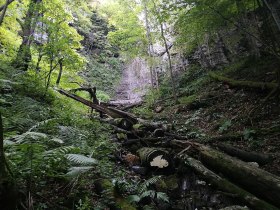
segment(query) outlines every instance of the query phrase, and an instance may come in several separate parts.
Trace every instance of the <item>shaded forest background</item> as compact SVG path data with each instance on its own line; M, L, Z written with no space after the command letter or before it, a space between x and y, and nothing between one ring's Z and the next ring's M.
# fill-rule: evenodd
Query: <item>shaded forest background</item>
M173 125L177 134L204 141L221 137L236 147L261 153L276 154L276 159L262 168L276 175L280 175L279 160L280 139L279 98L280 70L279 66L280 48L280 2L269 0L173 0L110 1L46 0L0 0L0 104L1 110L0 135L0 208L8 209L136 209L136 207L159 208L160 201L179 208L181 204L170 199L168 190L173 184L157 188L158 198L151 194L149 186L163 179L157 176L145 180L131 173L128 166L124 166L117 162L115 154L122 150L121 142L127 137L123 135L115 135L112 128L96 119L96 112L92 116L87 108L57 93L58 88L69 90L84 87L97 87L97 99L105 103L116 101L119 96L116 91L121 80L124 68L130 69L144 81L145 96L141 105L132 109L133 113L142 118ZM87 92L77 92L77 95L92 100ZM152 202L147 205L140 202L146 197L151 197Z

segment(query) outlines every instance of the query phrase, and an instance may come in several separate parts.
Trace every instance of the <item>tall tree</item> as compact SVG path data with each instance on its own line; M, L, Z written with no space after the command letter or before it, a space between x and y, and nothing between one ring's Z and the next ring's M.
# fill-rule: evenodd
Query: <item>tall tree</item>
M24 20L22 23L22 21L18 19L19 24L20 22L21 28L21 32L22 42L19 48L16 58L13 62L13 65L17 68L27 72L29 65L29 64L32 58L30 47L33 40L33 34L37 23L37 19L39 14L38 9L39 9L38 5L43 0L31 0Z
M152 39L150 25L149 21L148 12L147 0L143 0L144 13L145 21L146 31L146 35L148 42L148 54L150 59L152 59L154 55L154 52ZM150 64L150 72L151 86L154 87L154 77L153 68L153 64Z
M172 88L172 93L175 103L179 102L178 101L176 92L176 88L173 71L172 61L171 59L170 48L167 41L164 28L164 20L165 16L161 14L160 10L159 9L159 5L156 4L155 0L152 0L154 8L153 7L154 13L154 14L156 17L159 25L160 31L160 35L164 45L166 53L167 53L168 61L168 68L170 75L171 84Z

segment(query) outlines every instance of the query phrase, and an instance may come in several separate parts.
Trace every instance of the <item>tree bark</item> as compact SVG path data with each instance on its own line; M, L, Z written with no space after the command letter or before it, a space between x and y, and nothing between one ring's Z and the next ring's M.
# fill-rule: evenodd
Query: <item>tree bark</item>
M22 42L19 48L16 58L13 62L13 66L24 71L28 71L29 64L32 58L30 47L32 40L33 33L36 26L36 18L38 14L39 13L35 10L37 9L36 6L43 0L31 0L28 9L24 22L25 23L22 23L18 20L20 22L22 29L22 35L21 33L22 38Z
M153 48L152 39L150 29L149 23L148 16L147 1L145 0L144 2L143 0L144 8L145 23L146 27L146 36L148 40L148 53L150 58L154 57L153 56L154 51ZM153 69L152 64L149 68L150 72L151 86L153 89L154 85L154 81L153 77L154 77L153 73Z
M238 158L244 161L249 162L256 162L261 165L263 165L271 161L273 159L268 155L262 154L255 152L248 152L234 147L226 144L220 143L216 144L216 146L224 152L230 155Z
M221 173L227 177L232 181L240 186L249 192L257 196L278 207L280 206L280 177L277 176L258 168L250 165L247 163L210 148L199 144L195 144L195 148L200 152L200 156L202 163L219 173Z
M245 0L235 0L237 9L240 17L240 26L242 26L237 29L243 28L242 29L250 29L250 22L251 22L246 16L246 7L244 1ZM242 30L241 30L241 34L243 34L243 35L246 39L247 40L249 49L248 49L251 54L256 58L260 57L260 53L258 48L256 44L256 40L251 36L247 33Z
M280 31L280 18L278 12L277 14L277 10L278 9L274 8L273 4L270 3L270 2L266 0L262 0L264 4L269 10L270 11L272 16L279 31Z
M56 81L56 84L58 87L62 76L63 68L63 63L61 59L59 61L59 72L58 77Z
M0 183L3 179L4 180L7 178L8 174L6 167L6 163L4 151L4 133L3 128L2 115L0 111Z
M138 123L138 119L136 117L129 113L116 109L111 107L107 107L102 105L96 104L83 98L76 95L70 93L64 90L60 89L56 89L60 94L64 95L82 103L96 110L106 114L114 118L124 118L128 120L133 124L134 124Z
M170 158L168 154L165 150L160 148L155 148L146 147L139 149L137 152L139 155L141 162L142 165L150 167L155 167L163 169L171 166Z
M176 104L178 101L176 91L175 83L174 78L172 64L171 57L169 49L166 38L165 37L164 32L163 23L160 23L161 36L164 43L164 44L168 58L168 63L170 75L172 88L172 91L175 102Z
M262 210L266 209L273 210L277 210L278 208L258 198L252 194L239 187L226 179L219 176L215 173L207 168L199 161L189 157L186 158L187 165L193 169L198 174L207 181L209 182L219 189L226 192L231 193L237 196L240 201L244 202L251 208L257 210Z

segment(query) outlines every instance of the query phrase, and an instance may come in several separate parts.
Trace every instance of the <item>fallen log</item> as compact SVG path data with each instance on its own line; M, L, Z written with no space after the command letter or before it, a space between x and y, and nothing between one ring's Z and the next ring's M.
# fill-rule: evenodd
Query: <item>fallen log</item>
M242 160L248 162L256 162L261 165L263 165L271 161L272 160L271 156L254 152L248 152L234 147L227 144L219 143L215 145L224 152L232 156L237 157Z
M221 173L230 179L230 180L239 185L249 192L257 196L278 207L280 207L280 179L279 177L261 169L250 165L247 163L242 161L223 153L200 144L193 143L193 147L200 152L200 156L202 163L219 173Z
M137 123L138 121L138 119L136 117L129 113L116 109L111 107L107 107L103 105L96 104L81 97L64 90L60 89L56 89L56 91L57 91L61 94L71 98L84 104L85 105L90 107L98 111L106 114L112 117L113 118L124 118L128 120L133 124Z
M209 75L212 79L222 82L223 82L233 87L241 88L265 90L272 90L278 87L278 84L276 83L266 83L262 82L246 81L240 81L225 77L217 74L213 72L210 72Z
M133 135L133 132L120 128L112 123L110 123L110 121L100 118L95 118L93 119L97 119L101 122L106 123L112 127L116 132L121 133L129 134Z
M141 163L143 166L154 167L158 169L161 169L166 168L171 166L171 163L170 158L167 151L163 149L157 148L156 148L145 147L138 150L137 153L139 155L141 162Z
M239 200L243 202L251 208L257 210L277 210L278 208L258 198L249 192L248 192L234 184L226 179L219 176L215 173L207 168L199 161L187 156L185 156L186 164L190 167L199 175L204 179L209 182L217 188L228 193L231 193L235 195Z
M169 140L166 138L162 137L160 138L147 138L131 139L127 140L123 143L121 144L124 146L128 146L139 143L143 143L147 145L147 144L151 143L155 143Z
M186 140L190 138L183 136L182 136L175 134L167 132L165 132L165 135L171 137L172 137L178 140Z
M141 106L143 103L144 102L138 102L140 103L136 103L128 105L120 109L123 111L125 111L129 109L133 109L132 108Z

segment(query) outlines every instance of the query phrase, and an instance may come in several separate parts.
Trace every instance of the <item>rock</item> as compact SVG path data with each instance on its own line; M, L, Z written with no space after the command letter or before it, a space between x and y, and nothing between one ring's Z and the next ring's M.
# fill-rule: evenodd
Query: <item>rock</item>
M160 113L165 109L161 106L157 106L155 109L156 114L157 113Z

